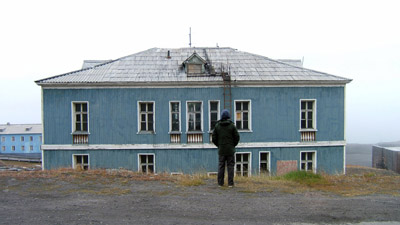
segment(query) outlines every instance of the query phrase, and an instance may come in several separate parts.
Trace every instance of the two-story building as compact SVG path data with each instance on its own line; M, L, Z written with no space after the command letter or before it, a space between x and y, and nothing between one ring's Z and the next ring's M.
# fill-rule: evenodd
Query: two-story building
M36 81L42 87L42 100L44 139L42 149L44 170L62 167L103 168L124 168L135 171L176 173L217 172L217 149L210 141L212 131L223 108L229 109L242 138L237 148L235 169L237 175L266 174L281 174L291 170L304 170L316 172L345 173L345 86L352 80L305 68L286 61L276 60L230 48L183 48L175 49L153 48L148 50L114 60L100 61L85 61L83 69Z
M28 154L40 154L42 150L40 150L42 142L42 124L12 124L8 123L6 124L0 124L0 142L1 148L0 153L5 154L15 154L19 153Z

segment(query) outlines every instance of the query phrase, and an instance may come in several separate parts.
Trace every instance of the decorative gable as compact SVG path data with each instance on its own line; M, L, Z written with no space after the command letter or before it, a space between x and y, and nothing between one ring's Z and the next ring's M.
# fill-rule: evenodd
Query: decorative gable
M188 76L192 76L201 75L205 73L205 66L207 63L206 61L195 52L189 57L183 63L185 70L185 71Z

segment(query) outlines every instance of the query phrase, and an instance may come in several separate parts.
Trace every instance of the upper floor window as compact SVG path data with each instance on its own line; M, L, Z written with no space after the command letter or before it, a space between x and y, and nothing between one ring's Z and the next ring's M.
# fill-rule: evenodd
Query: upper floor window
M314 100L301 100L301 115L300 128L303 129L316 129L316 101Z
M5 137L1 137L1 141L4 142L5 142Z
M33 136L30 136L30 140L32 143L33 139Z
M219 101L210 101L209 104L209 130L212 131L214 130L215 126L219 119Z
M89 111L88 110L88 102L74 102L73 105L73 132L88 132L89 123L88 122Z
M250 131L251 129L251 122L250 118L251 112L251 102L249 101L235 101L235 120L236 126L239 131Z
M154 126L154 102L139 102L139 132L151 132L153 133L155 131Z
M15 137L13 136L12 135L11 139L14 143L15 140Z
M25 139L24 136L21 136L20 138L21 142L24 142Z
M180 132L180 102L170 102L170 131L173 132Z
M202 102L187 102L187 119L188 123L187 127L188 131L202 131Z

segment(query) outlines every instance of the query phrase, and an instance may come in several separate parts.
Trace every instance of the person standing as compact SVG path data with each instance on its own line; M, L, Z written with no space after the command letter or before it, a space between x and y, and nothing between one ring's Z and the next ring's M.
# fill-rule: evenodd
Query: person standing
M219 161L218 170L218 186L224 186L225 163L227 164L228 172L228 183L229 187L233 187L234 183L234 174L235 156L234 158L235 151L235 147L239 143L240 137L237 129L233 122L230 119L230 114L228 110L224 109L221 114L221 119L217 123L212 134L212 141L218 148Z

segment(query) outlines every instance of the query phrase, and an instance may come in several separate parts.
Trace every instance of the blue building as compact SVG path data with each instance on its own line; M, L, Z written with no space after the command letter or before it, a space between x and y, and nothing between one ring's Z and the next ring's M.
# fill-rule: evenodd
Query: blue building
M211 142L211 133L223 108L229 109L242 138L237 148L235 170L237 175L248 176L252 174L281 174L293 170L333 173L345 173L345 86L352 80L304 68L296 61L276 60L230 48L189 48L169 49L153 48L148 50L114 60L102 61L84 61L83 69L36 81L42 89L42 99L44 136L43 153L43 169L50 169L62 167L103 168L123 168L146 173L153 172L183 173L204 172L217 172L217 149Z
M41 154L42 134L42 124L12 124L8 123L6 124L0 124L0 141L1 147L0 154Z

